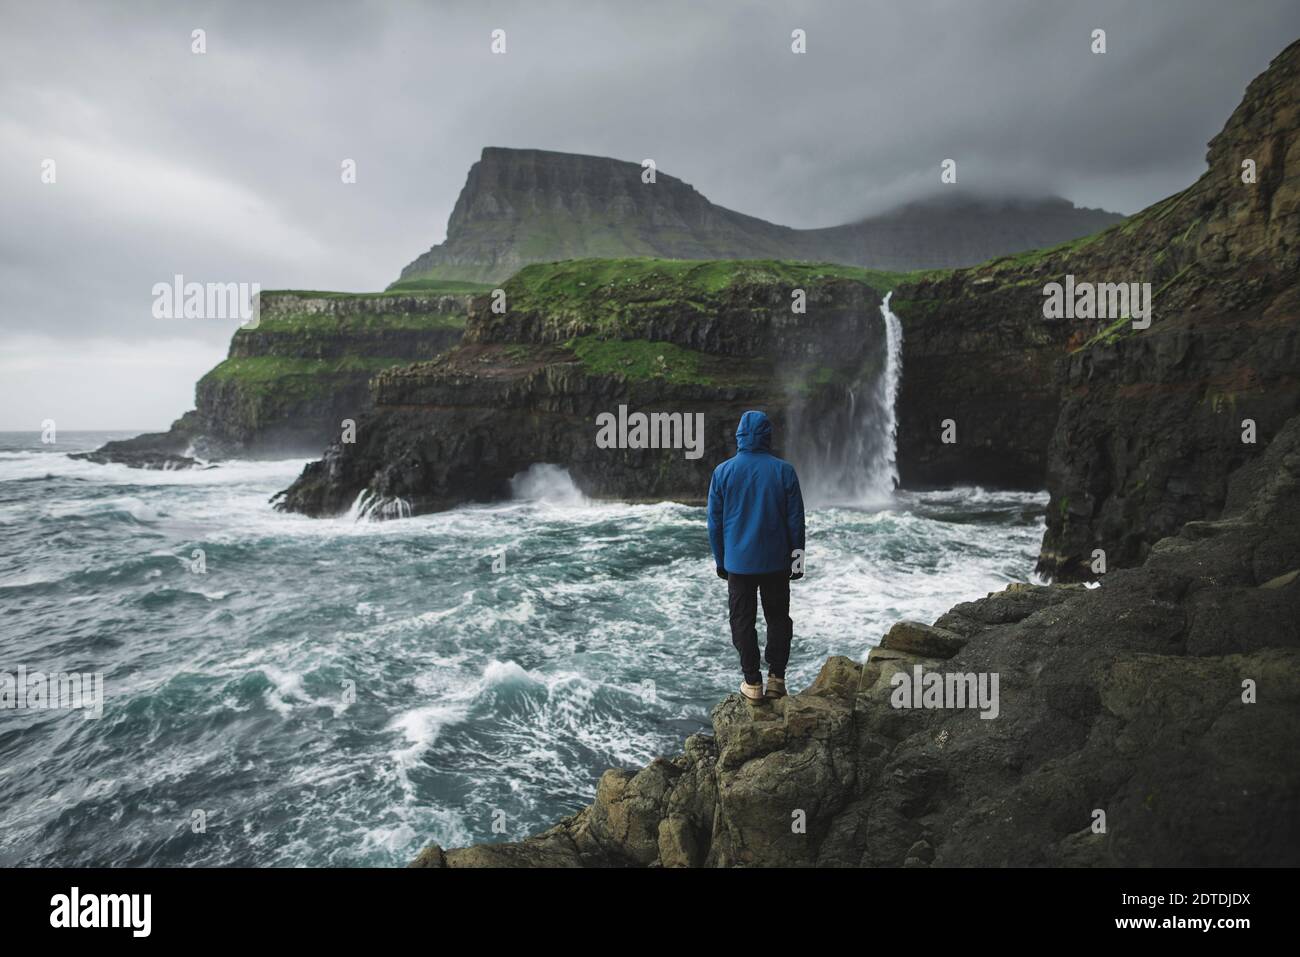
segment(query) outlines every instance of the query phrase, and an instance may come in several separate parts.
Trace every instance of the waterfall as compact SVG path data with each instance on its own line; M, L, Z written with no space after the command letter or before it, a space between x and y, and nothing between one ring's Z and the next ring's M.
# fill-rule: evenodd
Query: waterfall
M889 499L900 481L897 466L897 425L896 402L901 381L903 340L901 323L889 306L892 295L891 290L885 296L880 307L886 330L886 361L884 370L875 382L875 416L863 425L877 432L876 440L871 443L872 453L866 469L861 497L867 500Z
M806 497L815 504L835 504L876 508L889 503L899 480L896 457L896 401L901 380L903 335L900 321L889 308L892 292L885 295L879 311L884 325L884 340L872 345L876 359L863 369L858 379L812 404L795 403L790 424L795 434L794 460L799 467Z

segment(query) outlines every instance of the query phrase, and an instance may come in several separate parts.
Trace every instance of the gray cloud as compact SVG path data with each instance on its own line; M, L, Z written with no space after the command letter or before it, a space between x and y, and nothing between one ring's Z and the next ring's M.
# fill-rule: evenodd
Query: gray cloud
M100 402L78 403L69 426L163 425L191 403L194 365L221 356L232 329L219 323L165 322L150 317L150 286L179 272L198 281L258 281L265 287L381 289L407 261L440 239L467 169L485 145L543 148L655 161L717 202L773 221L804 227L836 224L932 192L944 157L958 159L960 188L986 192L1063 195L1081 204L1132 212L1186 185L1202 172L1204 149L1256 74L1300 31L1300 8L1292 0L1117 2L913 2L608 4L570 3L34 3L7 6L0 44L0 202L0 357L25 348L25 376L0 378L1 425L20 427L67 395L73 367L83 396L94 367L82 353L121 356L133 342L179 357L169 377L165 363L151 365L153 422L111 420L141 406L116 403L106 374ZM487 46L492 28L506 29L509 53L492 57ZM790 54L790 30L807 30L808 54ZM358 184L340 184L342 159L358 161ZM207 30L208 54L190 53L190 31ZM1106 28L1108 53L1089 52L1089 33ZM40 183L40 162L58 162L58 184ZM50 355L50 375L31 374L33 356Z

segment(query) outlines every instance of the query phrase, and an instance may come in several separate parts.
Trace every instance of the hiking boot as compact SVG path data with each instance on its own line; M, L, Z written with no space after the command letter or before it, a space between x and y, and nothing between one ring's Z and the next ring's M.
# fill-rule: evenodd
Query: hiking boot
M760 702L764 700L764 689L762 683L757 683L751 684L746 681L742 681L740 692L746 699L752 702Z
M785 697L787 693L784 679L769 674L767 680L765 696L770 699L775 699Z

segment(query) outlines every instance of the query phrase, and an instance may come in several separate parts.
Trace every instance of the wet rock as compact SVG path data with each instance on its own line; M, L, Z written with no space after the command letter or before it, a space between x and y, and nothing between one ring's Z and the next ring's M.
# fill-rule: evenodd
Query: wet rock
M904 652L915 656L942 659L950 658L957 654L966 643L966 638L946 629L912 621L900 621L894 625L881 641L880 647L885 650Z

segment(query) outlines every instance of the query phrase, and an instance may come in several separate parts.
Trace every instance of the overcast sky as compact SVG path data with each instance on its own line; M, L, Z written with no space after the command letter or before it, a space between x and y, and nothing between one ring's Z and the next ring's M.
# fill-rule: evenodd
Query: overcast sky
M1125 3L1058 0L911 0L798 3L680 2L358 3L6 2L0 37L0 429L33 430L50 417L63 429L162 428L193 404L193 381L224 356L234 322L153 319L151 288L179 273L196 282L261 282L262 288L381 289L414 257L439 240L468 169L485 145L541 148L641 160L647 156L721 205L795 227L834 225L932 191L943 158L958 160L958 189L1063 195L1079 204L1131 213L1187 185L1204 170L1205 144L1236 106L1247 83L1300 32L1300 4L1292 0L1150 0ZM1106 29L1107 53L1090 52L1092 29ZM807 31L807 54L790 53L794 28ZM490 53L490 33L506 30L506 55ZM340 182L345 157L357 161L357 183ZM196 28L206 30L207 53L190 52ZM56 160L56 183L40 180L45 159Z

